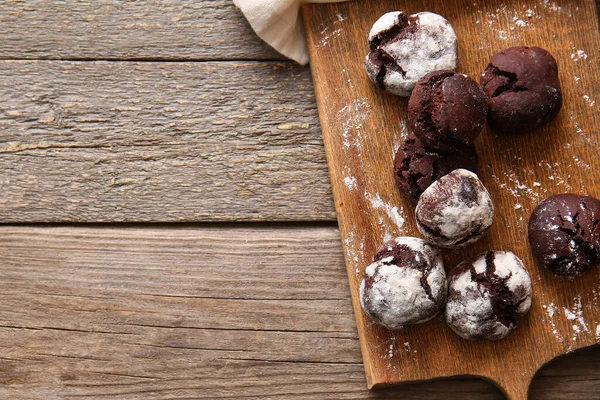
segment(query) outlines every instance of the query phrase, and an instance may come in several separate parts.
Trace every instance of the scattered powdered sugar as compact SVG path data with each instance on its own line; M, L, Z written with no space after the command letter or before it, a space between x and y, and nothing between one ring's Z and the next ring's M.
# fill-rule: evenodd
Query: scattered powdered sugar
M490 31L497 39L504 40L519 38L524 30L536 30L535 21L543 19L545 15L552 13L565 14L569 17L573 17L573 11L579 11L579 7L574 6L566 2L561 6L557 2L548 0L542 0L535 4L531 3L518 5L518 3L510 4L500 4L494 9L489 9L486 12L479 4L486 2L482 0L473 2L470 8L472 12L471 16L474 23L487 25ZM484 50L484 44L480 42L479 49Z
M409 134L409 131L407 127L407 123L405 119L403 117L400 122L401 134L401 139L405 139L408 138Z
M573 351L573 343L577 341L579 336L584 332L590 332L589 326L584 317L584 307L582 301L582 295L579 295L573 298L573 303L572 307L563 307L563 312L566 319L570 324L572 332L572 336L567 340L559 333L556 325L555 318L559 316L559 309L553 301L547 305L542 305L550 319L550 323L552 332L560 343L568 344L567 353ZM598 327L596 327L596 335L598 338Z
M513 21L514 21L516 26L524 27L528 25L527 24L526 22L522 20L517 17L513 17Z
M400 128L400 132L399 139L395 139L399 136L398 135L394 135L394 143L392 147L392 159L394 158L398 150L402 144L408 137L410 132L408 128L407 127L407 123L405 119L406 118L402 118L399 124Z
M402 228L405 222L405 219L400 215L399 210L397 206L390 207L390 205L386 203L385 207L387 213L399 229L403 229Z
M386 229L384 233L383 240L383 242L386 242L392 240L393 238L392 234Z
M386 353L382 357L383 360L388 360L392 359L396 355L413 354L418 353L416 349L413 350L409 342L404 342L402 346L395 347L396 336L393 336L389 339L393 342L386 346ZM388 369L392 366L388 363ZM412 358L416 360L415 356Z
M345 176L344 178L344 182L347 188L351 191L356 190L358 186L357 184L357 180L355 177L351 176Z
M342 30L343 29L339 28L335 30L334 30L323 37L317 46L318 47L322 47L328 45L330 39L341 35Z
M590 95L586 94L585 93L582 97L587 103L590 107L594 107L596 105L596 101L591 98Z
M576 132L584 142L590 144L592 143L592 139L590 135L586 132L581 127L578 123L575 123L574 127Z
M330 25L323 27L320 32L321 38L319 42L316 47L323 47L328 45L330 40L340 36L342 32L342 29L335 26L346 19L345 17L338 12Z
M364 257L365 240L364 236L357 238L355 233L353 229L348 232L347 236L344 240L344 245L346 258L347 262L352 262L355 266L355 273L358 274L360 273L359 265L366 265Z
M398 234L402 230L405 222L405 218L400 214L404 210L400 210L398 206L393 206L390 204L383 201L377 192L374 196L367 191L365 191L364 195L367 200L370 204L373 210L384 210L388 216L391 222L395 224L398 230ZM380 224L384 224L381 218L380 219Z
M574 302L572 310L565 307L563 309L566 317L568 321L575 322L572 326L573 331L573 335L572 340L575 341L577 340L579 334L584 331L589 332L588 326L584 318L583 312L582 301L582 296L578 294L573 300Z
M568 190L573 190L573 188L569 182L571 175L568 173L566 177L556 174L556 173L561 164L560 162L548 163L550 162L540 162L538 165L547 169L548 173L554 173L553 175L549 175L548 178L550 180L557 186L564 186ZM573 165L567 165L567 167L571 167Z
M578 335L581 331L580 327L577 325L573 325L572 328L574 332L574 335L572 339L574 341L576 341Z
M485 23L498 39L505 40L509 39L516 30L523 29L535 29L533 22L534 19L540 19L543 17L537 14L535 10L530 8L526 9L524 7L520 10L516 8L511 9L505 4L501 4L494 10L485 12L479 7L479 3L473 2L473 16L475 24L480 24ZM505 21L510 21L511 23L508 27Z
M542 0L544 1L540 4L546 9L548 9L555 12L560 12L562 11L562 7L557 5L556 2L548 0Z
M595 336L596 336L596 340L600 340L600 325L599 323L596 327Z
M591 166L585 161L581 159L577 156L573 155L572 158L574 160L574 164L578 167L580 168L591 169Z
M573 154L578 149L570 143L566 143L564 147L566 151L563 160L551 162L545 161L538 161L537 166L542 168L537 170L531 169L521 169L515 168L511 171L505 171L500 174L491 174L492 179L498 188L508 193L516 200L521 200L527 202L538 202L549 196L549 189L542 187L541 183L536 180L529 187L525 182L540 178L540 174L545 175L547 179L551 181L553 186L559 187L565 191L571 191L575 190L570 183L571 178L571 174L562 175L558 174L561 169L586 168L590 168L590 164L578 156ZM507 162L514 164L521 161L521 157L517 156L513 156L511 161L510 154L506 154ZM585 190L582 186L579 190ZM571 151L572 155L567 154Z
M517 210L522 209L522 205L518 203L516 205L515 203L514 209Z
M371 106L367 103L367 99L358 99L345 106L337 112L337 119L342 122L342 127L343 147L348 149L351 148L355 148L358 152L359 158L361 154L362 148L361 136L360 133L363 127L363 124L371 112Z
M348 236L344 241L344 242L346 246L346 254L348 258L353 260L357 265L358 263L358 254L354 251L353 250L355 246L354 244L355 240L355 235L354 231L349 231Z
M513 171L503 171L501 175L492 174L492 179L496 182L500 189L504 190L510 194L516 199L518 198L540 200L544 197L547 190L542 189L541 192L529 187L522 182L527 178L518 175ZM529 176L534 174L533 170L526 172Z
M351 168L346 164L343 169L342 173L344 177L343 179L346 187L349 191L353 191L358 189L358 181L356 177L354 175Z
M558 342L562 343L564 342L564 338L559 332L556 325L554 318L558 310L558 308L553 302L547 305L543 305L541 306L545 309L548 316L550 320L550 323L552 331Z
M581 60L586 60L588 59L588 55L587 54L584 50L580 49L574 49L572 54L571 55L571 59L576 62L578 62Z
M349 68L344 68L340 71L345 74L346 81L348 85L344 85L352 89L354 89L354 87L352 79L350 77L350 73L353 71ZM335 89L333 90L337 92L337 88L333 88Z
M578 317L573 312L566 308L564 308L565 314L568 320L572 321L576 319Z
M383 356L383 359L391 359L393 357L394 353L394 344L392 343L390 343L387 354Z
M402 353L411 353L411 350L414 353L418 352L417 351L416 349L414 350L411 349L411 346L409 342L404 342L404 350L403 348Z

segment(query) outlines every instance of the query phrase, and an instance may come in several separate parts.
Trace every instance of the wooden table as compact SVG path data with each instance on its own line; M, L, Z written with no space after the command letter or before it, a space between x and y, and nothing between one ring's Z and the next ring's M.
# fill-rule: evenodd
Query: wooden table
M471 378L418 383L372 393L366 388L309 70L286 60L260 42L229 0L124 2L103 0L91 5L73 0L60 4L40 0L16 3L0 0L0 223L0 399L200 399L358 399L502 399L494 385ZM533 399L600 399L600 349L591 349L553 362L540 372L531 389ZM597 57L597 49L589 49L590 57Z

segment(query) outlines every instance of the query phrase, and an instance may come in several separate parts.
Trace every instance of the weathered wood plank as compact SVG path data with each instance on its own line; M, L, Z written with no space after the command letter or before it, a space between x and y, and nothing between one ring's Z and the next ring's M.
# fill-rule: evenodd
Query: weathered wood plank
M21 1L1 0L0 8L0 59L118 59L207 60L249 60L284 59L256 36L240 12L230 0L190 1L181 0L167 1L154 0L141 2L112 0L86 1L47 1L41 0Z
M429 382L372 392L367 392L337 229L333 227L273 227L249 226L169 228L57 227L18 227L0 226L0 398L39 399L101 398L122 399L155 398L202 398L219 399L253 397L269 399L379 399L386 398L425 399L499 399L503 398L491 384L472 379ZM532 399L597 399L600 349L587 351L549 365L534 382Z
M22 61L0 61L0 164L0 222L117 221L334 220L335 214L309 70L290 63L220 62L193 63Z

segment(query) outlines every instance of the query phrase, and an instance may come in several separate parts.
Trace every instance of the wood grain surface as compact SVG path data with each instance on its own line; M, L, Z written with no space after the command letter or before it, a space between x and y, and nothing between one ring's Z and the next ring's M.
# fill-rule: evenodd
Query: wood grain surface
M135 1L104 0L88 1L56 1L34 0L22 1L0 0L0 59L125 60L188 60L192 61L219 60L283 60L284 58L257 37L241 13L230 0L210 0L192 2L183 0L163 1L159 0Z
M224 62L183 63L137 62L0 61L0 98L5 99L0 116L0 171L0 222L58 222L276 220L287 221L333 220L335 216L309 70L289 63Z
M596 100L600 100L600 75L597 56L600 43L594 1L586 0L530 3L517 0L474 3L465 0L400 2L384 0L307 6L303 12L311 54L311 64L342 239L346 252L346 261L369 388L407 381L459 375L479 375L497 382L512 399L526 399L530 381L538 368L556 356L597 343L600 326L600 311L597 306L600 287L600 271L595 270L574 281L561 280L538 268L533 260L525 237L528 217L537 203L549 195L566 192L581 192L600 197L600 182L595 175L599 169L600 122ZM523 259L532 276L535 299L529 317L522 320L518 328L504 340L493 342L462 340L439 319L401 332L393 332L377 326L362 312L358 298L358 284L376 249L389 237L400 235L419 236L414 221L412 204L400 198L393 180L393 153L406 134L406 100L380 92L368 79L364 71L363 59L368 50L367 33L378 16L396 8L412 13L427 9L445 16L453 25L459 38L460 70L477 78L493 53L513 45L541 45L554 54L558 61L565 106L553 123L531 134L501 136L486 130L477 141L480 163L479 176L490 191L496 210L495 225L482 241L461 251L446 252L447 270L464 259L487 250L511 250Z
M448 400L503 399L498 390L485 381L470 379L441 380L375 391L367 391L343 259L336 227L253 226L207 227L0 227L0 398L5 399L208 399L237 399L251 397L266 399L430 399ZM568 356L546 367L534 381L531 399L596 399L600 388L598 380L600 349Z

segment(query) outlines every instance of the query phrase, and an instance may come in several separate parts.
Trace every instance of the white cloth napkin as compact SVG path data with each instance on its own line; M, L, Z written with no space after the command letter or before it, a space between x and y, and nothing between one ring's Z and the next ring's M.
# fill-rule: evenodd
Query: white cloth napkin
M346 1L348 0L234 0L234 4L241 10L258 36L283 55L303 65L307 64L309 60L308 51L304 34L304 29L298 12L301 5L307 3L321 3Z

